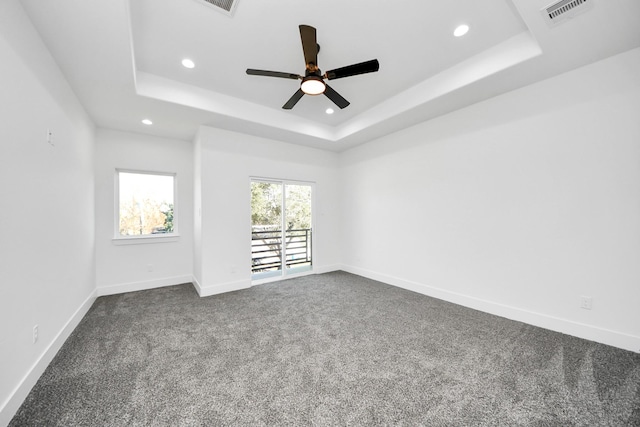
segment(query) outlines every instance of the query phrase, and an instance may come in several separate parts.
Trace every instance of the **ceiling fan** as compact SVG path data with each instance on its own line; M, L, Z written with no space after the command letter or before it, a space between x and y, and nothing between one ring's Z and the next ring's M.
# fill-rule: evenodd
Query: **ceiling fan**
M305 94L312 95L317 95L324 94L341 109L347 107L350 103L337 92L324 82L324 80L332 80L367 73L379 71L379 63L377 59L372 60L335 69L322 74L318 66L317 57L320 47L317 43L315 28L307 25L301 25L299 26L306 68L304 77L298 74L254 69L247 69L246 73L250 75L254 75L301 80L301 85L297 92L283 105L282 109L292 109L295 105Z

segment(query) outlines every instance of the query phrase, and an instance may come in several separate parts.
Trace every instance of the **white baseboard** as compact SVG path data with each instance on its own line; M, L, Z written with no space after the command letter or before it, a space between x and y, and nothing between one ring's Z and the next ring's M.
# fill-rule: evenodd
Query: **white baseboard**
M251 286L251 280L243 280L212 285L204 286L200 283L194 278L192 278L192 282L196 290L200 297L205 297L219 294L238 290L250 288Z
M321 274L342 270L343 266L339 264L332 264L334 265L317 266L313 265L313 273L316 274Z
M570 320L547 315L470 296L415 282L352 266L342 265L341 270L415 292L488 313L520 322L612 346L634 352L640 353L640 337L577 322Z
M93 304L97 296L94 290L80 306L66 323L50 344L46 348L37 360L0 408L0 426L7 426L20 407L33 387L44 372L64 343L86 314Z
M192 278L192 283L195 289L199 296L203 296L201 295L201 291L202 285L201 287L200 283L194 275Z
M187 283L191 283L194 278L190 275L185 275L181 276L177 276L147 281L143 281L98 287L97 288L97 296L104 296L151 289L182 284Z

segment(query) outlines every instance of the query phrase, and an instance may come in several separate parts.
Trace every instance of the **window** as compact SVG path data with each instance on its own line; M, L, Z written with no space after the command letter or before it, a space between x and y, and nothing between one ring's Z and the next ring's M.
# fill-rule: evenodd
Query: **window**
M116 199L118 203L117 208L116 237L154 236L158 237L177 234L177 226L175 216L175 196L176 178L175 174L126 171L118 170L116 176Z

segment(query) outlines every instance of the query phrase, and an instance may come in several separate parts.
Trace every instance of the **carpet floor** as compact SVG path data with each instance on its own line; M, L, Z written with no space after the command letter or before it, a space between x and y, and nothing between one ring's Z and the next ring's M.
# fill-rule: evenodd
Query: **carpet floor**
M292 279L201 299L190 284L98 298L43 374L11 422L9 426L116 426L321 425L530 426L640 426L640 355L476 311L343 272L337 272Z

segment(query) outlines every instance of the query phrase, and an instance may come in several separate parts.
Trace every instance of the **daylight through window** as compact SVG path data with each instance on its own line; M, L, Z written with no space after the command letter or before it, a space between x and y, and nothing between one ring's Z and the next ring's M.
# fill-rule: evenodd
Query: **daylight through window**
M177 233L174 216L175 202L174 204L175 175L140 172L117 171L118 207L118 236L163 235Z

